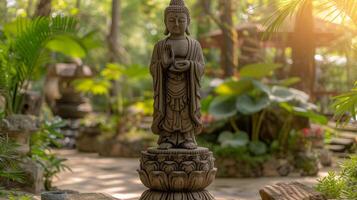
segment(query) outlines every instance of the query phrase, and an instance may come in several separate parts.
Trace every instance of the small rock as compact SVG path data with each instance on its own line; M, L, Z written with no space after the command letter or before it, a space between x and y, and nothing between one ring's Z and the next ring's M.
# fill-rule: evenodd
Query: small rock
M299 200L326 200L325 196L309 187L297 182L294 182L290 183L277 183L279 184L265 186L264 188L259 191L262 200L286 200L290 199Z
M327 167L331 166L332 164L332 155L330 151L326 149L323 149L319 151L319 156L318 154L319 160L322 166Z

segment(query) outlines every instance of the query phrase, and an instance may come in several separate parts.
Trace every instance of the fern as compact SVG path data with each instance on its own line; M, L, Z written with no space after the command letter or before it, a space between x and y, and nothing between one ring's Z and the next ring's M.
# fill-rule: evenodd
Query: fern
M41 17L30 21L22 18L18 19L16 23L16 31L9 35L6 42L0 45L0 94L5 97L5 107L6 115L19 112L19 105L21 105L22 98L21 91L26 90L33 74L37 68L44 65L49 59L46 53L46 44L53 39L61 35L65 35L75 37L76 32L77 22L74 18L66 17L47 18Z

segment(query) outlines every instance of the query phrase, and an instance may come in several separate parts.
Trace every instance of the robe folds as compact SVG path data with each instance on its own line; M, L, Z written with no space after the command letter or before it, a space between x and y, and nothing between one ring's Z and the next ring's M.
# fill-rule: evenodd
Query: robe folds
M199 134L202 129L202 123L200 117L200 80L203 75L204 71L204 60L202 50L199 42L189 37L186 37L188 44L188 51L185 60L188 60L190 64L189 69L182 73L185 73L188 99L189 113L190 118L193 125L193 129L191 132L195 134ZM164 68L163 59L165 48L168 38L160 41L155 45L152 56L150 67L150 72L153 78L154 100L154 111L152 127L151 128L154 134L160 135L165 133L163 133L162 123L166 115L166 109L167 101L166 103L168 73L167 69Z

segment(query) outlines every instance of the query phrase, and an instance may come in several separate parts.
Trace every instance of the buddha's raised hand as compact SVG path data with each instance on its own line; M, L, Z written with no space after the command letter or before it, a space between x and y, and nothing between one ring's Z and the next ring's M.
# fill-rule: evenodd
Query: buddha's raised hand
M172 48L171 45L167 44L169 45L165 45L163 59L163 63L165 68L166 68L173 64L174 62L174 60L175 56Z

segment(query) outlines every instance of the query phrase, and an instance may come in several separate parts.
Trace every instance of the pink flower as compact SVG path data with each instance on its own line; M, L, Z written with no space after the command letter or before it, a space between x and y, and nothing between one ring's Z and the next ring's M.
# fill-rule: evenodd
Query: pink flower
M306 128L304 128L303 130L302 128L303 135L306 137L308 137L310 133L310 129Z

